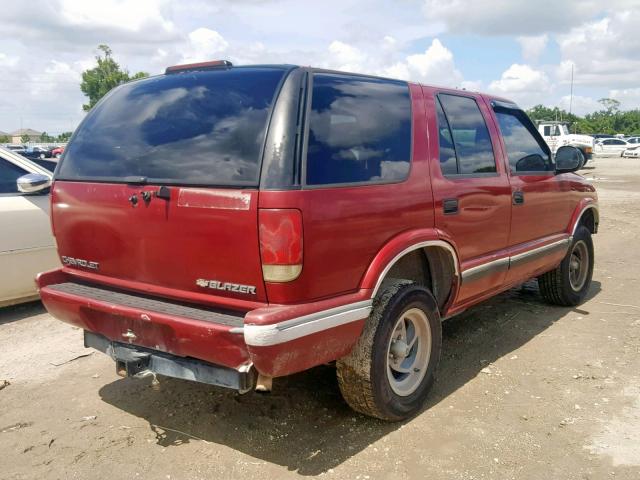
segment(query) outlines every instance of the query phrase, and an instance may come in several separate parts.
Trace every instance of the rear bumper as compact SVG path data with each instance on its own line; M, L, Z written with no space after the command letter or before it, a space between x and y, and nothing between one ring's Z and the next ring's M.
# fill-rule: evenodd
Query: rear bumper
M110 356L116 363L116 369L121 376L143 376L150 373L189 380L234 389L244 394L255 386L255 370L249 366L238 369L233 369L190 358L183 358L153 350L112 341L99 334L84 331L84 345L89 348L93 348Z
M370 290L311 303L294 305L266 305L246 312L218 309L181 303L81 281L60 269L38 275L37 282L43 303L51 314L61 320L103 337L109 342L161 352L177 357L199 360L238 371L245 371L253 365L259 373L271 376L283 376L334 360L348 354L357 340L371 309Z

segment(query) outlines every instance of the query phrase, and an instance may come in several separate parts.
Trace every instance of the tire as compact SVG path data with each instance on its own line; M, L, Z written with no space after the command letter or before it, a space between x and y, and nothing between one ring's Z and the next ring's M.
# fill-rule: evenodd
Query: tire
M395 280L383 286L383 293L377 296L370 316L356 345L349 355L337 361L337 372L339 387L346 402L355 410L366 415L389 421L398 421L411 417L421 410L435 379L435 373L440 359L442 340L441 320L435 299L427 289L412 282L404 280ZM397 339L402 334L404 324L405 343ZM417 336L415 343L407 345ZM394 369L407 370L400 372Z
M591 233L585 226L581 225L577 229L567 254L557 268L538 277L540 291L544 299L551 304L563 306L575 306L581 303L587 294L590 287L594 264L594 251Z

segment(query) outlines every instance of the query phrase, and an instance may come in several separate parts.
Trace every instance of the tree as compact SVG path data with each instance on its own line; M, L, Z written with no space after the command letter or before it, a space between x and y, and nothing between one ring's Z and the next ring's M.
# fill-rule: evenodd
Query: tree
M40 142L45 143L51 142L53 141L53 137L49 135L45 132L43 132L40 136Z
M130 77L128 70L122 69L118 63L112 58L112 51L110 47L106 45L99 45L97 49L101 52L96 56L97 66L87 70L82 73L82 81L80 87L82 91L89 99L89 103L83 105L83 110L88 111L107 93L113 88L123 83L136 79L147 77L149 73L143 72L138 72Z
M56 141L59 142L67 142L72 135L73 132L64 132L57 136Z
M1 135L3 136L0 136L0 143L9 143L10 141L10 140L9 136L5 135Z
M31 141L31 139L29 135L25 134L24 133L21 137L21 142L23 143L27 143Z
M612 115L619 111L620 103L619 101L611 98L602 98L597 101L603 106L603 107L608 115Z

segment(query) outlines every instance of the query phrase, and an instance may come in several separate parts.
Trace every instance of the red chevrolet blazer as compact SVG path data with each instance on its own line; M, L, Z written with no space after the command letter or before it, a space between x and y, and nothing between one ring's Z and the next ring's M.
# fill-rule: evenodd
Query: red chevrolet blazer
M526 114L511 101L487 95L369 76L284 65L235 67L225 61L169 67L166 74L118 86L91 110L73 136L56 171L51 196L51 219L63 268L38 275L37 281L43 302L54 317L85 329L85 344L113 357L119 375L164 375L228 387L244 392L257 387L270 389L271 380L335 360L340 389L349 405L363 414L399 421L420 411L434 380L441 352L441 321L501 292L537 277L543 298L557 305L575 305L583 300L590 286L594 260L591 236L597 231L599 217L595 189L575 172L585 160L577 149L563 146L554 157Z

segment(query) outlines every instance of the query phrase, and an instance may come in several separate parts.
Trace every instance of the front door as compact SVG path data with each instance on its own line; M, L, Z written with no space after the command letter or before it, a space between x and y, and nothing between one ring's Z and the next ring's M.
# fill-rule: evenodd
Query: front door
M548 147L524 112L520 110L495 107L495 114L501 133L507 158L512 192L513 207L509 244L511 260L506 282L515 283L535 275L561 257L566 250L567 224L575 205L571 200L571 184L561 175L555 175L555 170Z
M511 208L511 191L500 148L496 140L497 131L493 122L487 122L491 113L481 97L466 93L434 91L424 87L427 110L436 114L428 120L430 131L429 139L439 139L430 145L431 157L440 161L431 161L431 174L434 197L436 227L456 245L460 261L462 282L457 299L458 304L465 303L503 285L509 258L505 258L509 235Z

